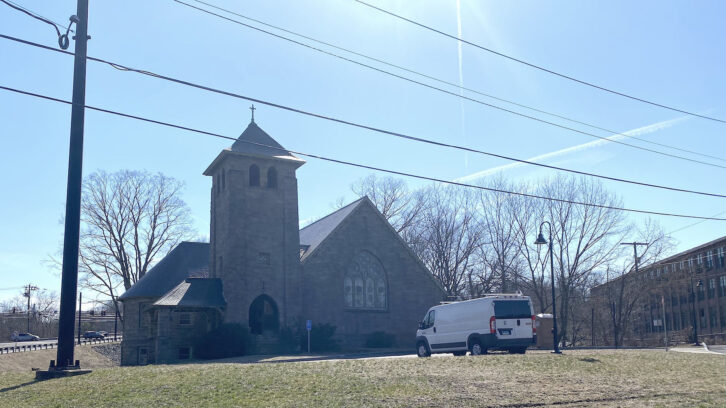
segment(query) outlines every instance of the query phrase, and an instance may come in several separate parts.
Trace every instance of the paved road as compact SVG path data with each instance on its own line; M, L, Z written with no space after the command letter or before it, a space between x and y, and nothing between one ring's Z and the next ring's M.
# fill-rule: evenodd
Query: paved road
M10 347L19 346L17 347L28 346L46 344L57 344L57 339L49 339L47 340L34 341L14 342L6 342L0 343L0 348Z
M713 346L709 346L710 351L717 352L717 353L726 354L726 345L711 345Z

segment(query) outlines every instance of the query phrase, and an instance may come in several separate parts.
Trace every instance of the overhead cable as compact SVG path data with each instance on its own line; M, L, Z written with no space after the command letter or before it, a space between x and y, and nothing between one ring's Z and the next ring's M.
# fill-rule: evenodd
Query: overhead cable
M254 26L245 23L187 3L180 0L172 0L175 2L208 14L252 29L284 40L331 56L402 80L446 94L521 117L580 134L606 141L665 156L719 168L726 169L726 166L715 164L660 151L624 142L615 139L611 137L606 137L587 132L519 112L486 102L419 81L376 67L321 49L275 33L270 32Z
M88 56L89 60L107 64L119 70L135 72L176 83L207 91L253 102L329 121L404 139L465 151L489 156L540 167L561 171L619 182L679 192L722 198L726 198L724 194L711 193L654 184L603 175L570 169L521 159L462 146L445 143L379 128L303 110L227 91L221 90L139 69L129 67L102 59ZM39 44L0 34L0 38L6 38L23 43L54 51L73 55L69 52L60 50Z
M726 162L726 158L686 149L658 142L612 130L587 122L569 117L561 114L555 113L496 96L421 72L368 55L324 41L278 26L239 13L201 0L192 0L196 2L229 14L237 16L246 20L290 34L329 47L342 51L397 69L410 73L453 87L499 101L578 124L606 132L613 135L618 135L650 144L668 148L683 152Z
M295 154L302 156L354 167L392 174L450 185L530 198L564 203L594 208L659 216L720 221L726 221L726 218L721 218L643 210L570 200L527 193L511 191L452 181L439 178L383 168L297 151L236 138L209 131L201 130L168 122L152 119L88 105L83 106L88 109L138 120L224 139ZM71 101L61 99L5 86L0 86L0 89L70 105L72 105ZM251 101L264 103L250 98Z
M54 28L57 34L58 38L58 43L61 48L65 50L69 47L68 33L72 31L70 27L74 21L73 19L75 16L70 17L72 23L67 26L57 23L38 14L26 8L16 4L11 1L7 0L0 0L0 1L8 6L25 14L33 18L50 25ZM59 28L59 26L66 29L65 34L62 34Z
M708 120L726 124L726 120L700 114L644 99L611 89L564 74L555 71L520 59L466 40L424 24L376 6L361 0L353 0L361 4L386 14L428 30L482 50L536 69L574 82L616 95L647 104L669 110Z

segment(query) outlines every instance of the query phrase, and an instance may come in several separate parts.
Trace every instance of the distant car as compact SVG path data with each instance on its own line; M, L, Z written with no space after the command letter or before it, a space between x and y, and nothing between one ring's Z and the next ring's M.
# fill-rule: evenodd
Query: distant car
M106 331L99 331L97 332L101 334L105 337L109 336L108 335L108 332Z
M29 333L13 333L11 336L11 341L21 342L24 341L36 341L40 340L39 336L34 335Z
M105 335L100 332L96 331L86 331L84 334L84 338L89 339L101 339L105 338Z

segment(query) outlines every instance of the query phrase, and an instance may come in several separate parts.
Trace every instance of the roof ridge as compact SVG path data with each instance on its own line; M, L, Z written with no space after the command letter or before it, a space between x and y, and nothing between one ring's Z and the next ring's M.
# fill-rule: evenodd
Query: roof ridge
M364 196L336 210L309 224L302 228L300 228L300 232L301 231L328 218L332 216L361 201L365 199L368 199L367 195L364 195Z

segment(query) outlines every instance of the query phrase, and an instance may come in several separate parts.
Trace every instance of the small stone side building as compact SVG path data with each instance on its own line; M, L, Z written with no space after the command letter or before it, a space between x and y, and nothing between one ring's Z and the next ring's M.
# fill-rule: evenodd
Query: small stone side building
M381 331L394 335L398 347L414 346L417 323L429 308L443 300L445 291L368 198L364 197L299 230L296 169L305 163L283 148L253 121L231 147L222 151L203 174L212 177L210 244L182 242L121 297L124 307L124 336L122 344L122 365L174 362L194 357L194 345L197 339L222 322L240 323L261 340L268 341L284 328L300 329L308 321L336 326L336 336L344 347L361 347L370 333Z

